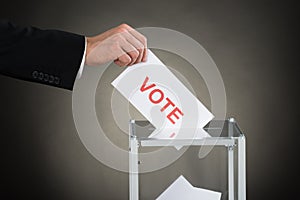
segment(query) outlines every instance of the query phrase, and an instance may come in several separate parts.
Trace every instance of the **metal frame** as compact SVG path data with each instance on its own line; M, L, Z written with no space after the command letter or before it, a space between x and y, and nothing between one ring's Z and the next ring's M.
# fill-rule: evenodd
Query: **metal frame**
M236 123L234 119L230 118L228 121L228 131L229 137L224 138L220 137L210 138L204 140L202 139L177 139L179 140L165 139L162 140L158 139L138 139L135 132L135 120L131 120L129 127L130 132L129 143L129 194L130 200L139 200L139 159L138 155L140 146L147 147L170 146L174 146L178 145L183 146L199 146L203 145L212 146L210 145L218 146L222 146L227 147L228 155L228 200L235 200L234 176L235 168L234 153L235 149L237 149L238 156L237 160L238 174L237 172L238 178L237 177L238 182L237 195L238 200L246 200L246 137L242 134L238 137L233 137L233 127ZM237 144L238 148L236 148L235 148Z

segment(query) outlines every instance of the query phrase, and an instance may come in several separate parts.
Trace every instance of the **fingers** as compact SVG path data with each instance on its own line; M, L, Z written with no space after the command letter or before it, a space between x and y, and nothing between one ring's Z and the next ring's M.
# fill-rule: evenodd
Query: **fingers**
M141 34L135 30L133 28L133 31L129 32L132 34L142 43L143 47L144 47L142 52L141 61L145 62L147 59L147 42L146 37L145 37Z
M126 63L126 66L129 66L135 63L139 57L139 53L140 54L136 47L132 45L132 44L128 42L128 40L124 34L119 34L121 35L116 36L118 45L120 49L121 50L117 50L121 52L121 53L123 53L118 55L119 61L121 57L121 62L125 63L129 59L127 59L123 62L124 57L126 58L128 57L123 54L127 54L129 56L130 60L130 62Z
M127 24L123 24L117 27L122 30L124 31L122 32L126 32L126 31L136 39L134 40L138 40L139 44L143 45L142 46L142 50L139 51L143 54L141 54L141 61L145 62L147 59L147 40L145 36L144 36L140 33L128 25ZM137 46L140 47L140 46L141 45Z
M141 62L143 57L144 52L145 48L144 50L144 45L138 40L128 32L125 32L124 35L125 39L138 51L138 56L134 63L133 61L131 64L135 64Z
M144 48L143 50L142 61L145 62L147 58L147 40L145 36L144 36L140 33L128 25L127 24L123 24L120 26L124 26L126 29L127 27L127 29L131 35L132 35L137 39L138 39L143 46Z
M88 65L97 66L113 60L117 65L124 66L129 66L146 60L147 54L147 42L145 37L131 27L125 24L123 24L115 28L109 30L103 33L93 37L87 37L87 47L85 63Z
M114 63L122 67L124 66L128 66L129 64L130 62L131 64L131 59L129 55L128 54L124 52L123 55L122 55L117 59L114 61Z

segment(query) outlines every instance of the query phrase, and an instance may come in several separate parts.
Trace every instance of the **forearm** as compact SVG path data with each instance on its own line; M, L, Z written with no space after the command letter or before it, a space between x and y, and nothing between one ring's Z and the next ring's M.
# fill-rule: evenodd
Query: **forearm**
M75 79L81 63L85 45L84 36L74 34L55 30L42 30L32 27L20 28L8 22L1 21L0 26L0 73L13 77L21 79L45 84L67 89L72 90Z
M76 78L80 77L84 64L92 66L98 66L108 62L113 61L120 66L129 66L141 62L145 62L147 57L147 42L145 37L128 25L123 24L98 35L91 37L87 37L86 42L84 36L56 30L42 30L31 27L22 28L14 25L6 21L0 21L0 74L4 74L13 77L21 79L45 84L67 89L72 90Z

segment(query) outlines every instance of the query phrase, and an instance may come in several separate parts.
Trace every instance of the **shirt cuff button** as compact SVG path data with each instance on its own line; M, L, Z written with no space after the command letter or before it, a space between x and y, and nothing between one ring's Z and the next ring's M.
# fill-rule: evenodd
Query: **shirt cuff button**
M35 70L32 74L32 75L35 80L38 76L38 72L36 71Z
M59 84L60 80L58 77L55 77L55 81L54 79L55 84Z

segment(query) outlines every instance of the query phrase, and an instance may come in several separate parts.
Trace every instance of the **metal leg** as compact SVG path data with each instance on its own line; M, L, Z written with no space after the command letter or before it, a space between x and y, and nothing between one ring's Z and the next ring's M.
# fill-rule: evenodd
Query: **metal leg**
M234 146L229 146L228 149L228 200L234 200Z
M234 146L228 146L228 200L234 200ZM229 118L228 123L228 137L233 137L233 126L235 122L235 119L233 118Z
M129 141L129 199L132 200L138 200L139 198L139 182L138 177L139 179L138 172L138 153L139 143L136 136L134 124L135 124L135 120L130 120L129 127L130 134Z
M238 199L241 200L246 200L246 138L243 136L238 139Z
M130 196L130 200L138 200L139 198L139 193L138 166L138 149L139 145L136 137L135 136L131 136L129 143L130 147L129 158L129 178Z

